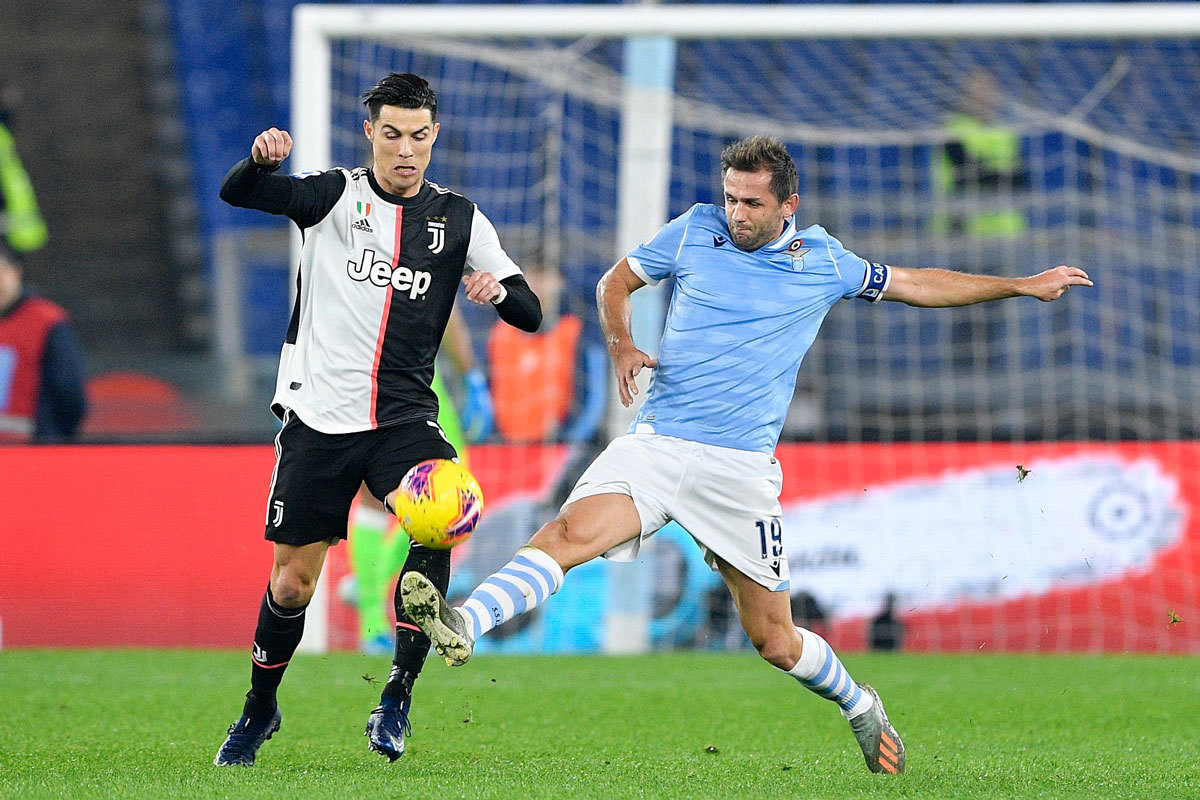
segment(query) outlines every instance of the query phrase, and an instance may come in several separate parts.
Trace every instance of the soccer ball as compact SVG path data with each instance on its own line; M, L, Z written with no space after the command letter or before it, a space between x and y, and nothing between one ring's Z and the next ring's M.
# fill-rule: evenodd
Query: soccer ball
M402 528L413 541L434 549L448 549L468 539L478 524L484 504L482 492L474 476L462 465L446 459L430 459L419 463L410 469L403 478L394 497L394 510Z

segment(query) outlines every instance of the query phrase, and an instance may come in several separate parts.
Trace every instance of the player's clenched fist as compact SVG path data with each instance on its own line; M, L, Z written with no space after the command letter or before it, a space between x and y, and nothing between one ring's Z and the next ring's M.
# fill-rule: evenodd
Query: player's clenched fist
M257 164L264 166L277 166L289 155L292 145L292 139L287 131L272 127L256 136L252 146L252 160Z
M482 305L493 301L502 296L503 290L501 285L494 275L485 271L475 270L462 279L467 298L471 302Z
M630 344L620 345L612 352L612 357L616 374L620 399L623 405L627 407L631 405L634 395L640 393L636 384L636 376L645 368L655 368L658 364L657 360Z

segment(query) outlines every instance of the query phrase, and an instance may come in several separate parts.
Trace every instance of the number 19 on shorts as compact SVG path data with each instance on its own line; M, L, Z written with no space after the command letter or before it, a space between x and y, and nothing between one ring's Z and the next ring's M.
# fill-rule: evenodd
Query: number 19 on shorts
M783 556L782 533L782 526L779 519L772 519L768 521L755 521L759 533L761 546L761 558L766 559L777 559Z

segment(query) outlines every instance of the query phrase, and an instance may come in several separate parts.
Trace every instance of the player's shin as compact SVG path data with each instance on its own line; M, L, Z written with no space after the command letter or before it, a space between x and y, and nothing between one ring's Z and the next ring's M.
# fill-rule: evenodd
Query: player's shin
M270 717L276 709L276 693L286 667L298 646L303 634L306 605L298 608L284 608L277 604L268 585L261 605L256 628L252 656L251 690L247 695L244 711L246 715L256 719Z
M546 552L528 545L518 550L513 559L498 571L479 584L459 610L465 617L471 629L472 640L477 640L488 631L521 614L533 610L561 588L564 576L560 565Z
M873 704L873 697L859 687L827 642L819 635L807 629L796 627L803 641L801 657L788 673L813 692L838 704L844 716L851 719L870 710Z
M397 581L394 600L396 615L396 636L393 666L389 680L382 693L382 698L405 699L411 694L412 685L423 666L431 644L430 640L405 613L401 597L400 581ZM450 576L451 558L449 550L436 550L412 543L401 574L401 581L408 572L418 572L426 576L444 595L448 588Z

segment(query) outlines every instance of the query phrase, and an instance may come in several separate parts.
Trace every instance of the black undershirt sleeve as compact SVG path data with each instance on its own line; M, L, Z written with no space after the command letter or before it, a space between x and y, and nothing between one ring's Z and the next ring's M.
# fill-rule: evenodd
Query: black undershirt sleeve
M345 188L345 175L336 169L299 178L293 176L275 174L279 167L260 166L247 157L236 164L225 177L220 190L221 199L234 206L288 216L302 229L310 227L321 221L335 205Z
M505 323L524 331L532 333L537 331L542 321L542 311L539 300L522 275L514 275L500 281L507 291L505 299L495 305L498 314Z

